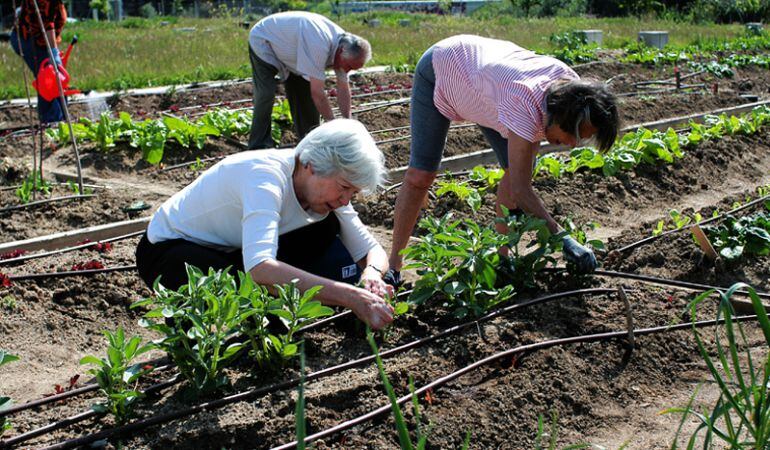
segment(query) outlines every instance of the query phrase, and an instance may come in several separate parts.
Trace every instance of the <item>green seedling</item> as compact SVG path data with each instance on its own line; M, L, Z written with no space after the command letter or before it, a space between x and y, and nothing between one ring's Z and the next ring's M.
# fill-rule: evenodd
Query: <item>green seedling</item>
M282 128L290 128L293 124L290 106L288 100L286 98L276 105L274 105L271 115L271 136L276 145L280 144L282 132Z
M416 424L415 435L416 433L416 444L413 444L405 419L394 390L385 370L382 360L379 354L379 349L374 339L374 335L371 330L367 326L367 340L374 355L377 368L382 382L391 405L391 410L393 414L399 439L400 447L403 450L424 450L428 444L428 440L431 430L431 425L429 422L427 428L423 425L419 405L419 400L416 394L413 380L411 376L409 378L409 385L414 416ZM467 450L470 445L471 433L470 429L466 434L461 450Z
M140 321L141 326L159 333L164 337L154 342L158 348L167 352L182 374L193 386L196 393L208 393L229 386L229 380L223 370L238 356L245 344L235 340L242 324L255 312L242 306L241 297L234 278L227 270L217 271L210 268L207 275L197 268L186 264L188 282L176 291L164 288L159 277L153 285L154 296L135 303L132 307L148 306L152 308Z
M713 406L697 408L693 406L698 390L694 392L686 406L666 409L663 413L683 414L671 448L678 448L677 442L687 419L694 419L699 423L687 442L687 449L695 448L697 441L702 441L702 448L765 449L770 447L770 395L767 388L770 382L770 355L765 351L757 362L751 351L756 345L748 339L741 323L736 320L736 315L730 300L738 289L747 291L765 341L764 346L770 347L770 321L765 307L754 289L742 283L737 283L725 292L710 290L696 297L689 305L693 333L700 353L719 391L719 396ZM697 327L697 308L714 294L719 295L720 301L716 319L725 321L714 330L713 345L708 344Z
M316 286L302 293L297 287L297 279L286 285L273 286L277 296L272 296L266 287L258 285L252 281L250 276L239 272L240 282L239 294L241 298L242 308L253 311L249 318L240 328L243 335L247 336L251 346L250 354L261 367L279 367L287 361L296 356L299 342L295 340L295 335L300 328L320 318L332 315L334 310L313 299L322 286ZM285 328L285 333L271 333L268 328L270 315L280 320Z
M576 241L582 245L589 245L594 249L602 251L606 249L604 242L599 239L588 239L588 232L596 230L600 225L596 222L578 223L576 224L572 216L568 216L562 221L562 225L566 232L573 237Z
M76 195L81 195L80 189L78 185L78 184L71 180L67 180L67 185L71 192ZM94 193L93 189L88 187L84 187L83 191L84 189L83 195L89 195Z
M726 261L737 261L744 256L763 256L770 255L770 212L767 211L739 218L728 215L720 225L704 227L704 231L714 247Z
M38 192L48 196L51 191L51 184L41 177L40 172L36 172L25 178L20 186L14 191L21 204L29 203L32 197L32 192Z
M482 201L482 197L479 191L471 186L467 181L458 181L451 179L446 180L440 180L438 183L438 188L436 192L436 196L439 197L452 193L467 204L471 208L473 212L477 212L480 209Z
M6 352L0 349L0 366L1 366L14 361L18 361L20 358L17 356ZM12 428L11 422L5 417L3 417L0 422L0 437L7 431ZM0 396L0 411L8 408L12 406L12 403L10 397Z
M552 410L550 428L546 430L545 420L542 414L538 415L537 433L535 439L535 450L557 450L557 443L559 427L558 422L558 414L556 410ZM589 444L573 444L562 448L562 450L575 450L579 449L592 448Z
M554 235L548 229L545 220L533 217L526 214L516 215L503 208L505 217L496 219L497 223L502 223L507 227L506 246L510 248L511 256L505 261L509 266L508 271L514 285L518 289L535 287L535 274L550 264L554 265L556 261L552 255L556 252L561 250L563 245L562 240L567 234L566 230ZM523 238L534 235L534 239L523 247Z
M16 310L17 306L17 301L15 297L11 295L7 295L1 298L0 301L0 306L4 309L14 311L12 310Z
M506 242L506 238L498 233L491 227L483 227L472 220L452 221L450 213L439 220L431 217L421 220L419 226L426 232L422 241L401 251L406 259L412 261L403 268L408 269L416 269L421 278L415 284L408 301L418 305L423 303L437 293L449 300L447 304L457 318L480 315L494 306L511 298L515 292L512 286L507 285L500 288L496 286L498 278L497 269L501 261L499 250Z
M141 345L141 337L134 336L126 340L123 329L119 327L116 333L105 331L104 334L108 342L106 359L88 355L80 360L81 365L89 364L95 366L87 371L95 377L101 393L106 397L105 401L94 405L93 410L100 413L107 413L112 414L118 424L123 424L134 415L134 403L144 395L136 389L140 378L153 370L152 366L148 366L143 363L132 363L135 358L153 349L153 344Z

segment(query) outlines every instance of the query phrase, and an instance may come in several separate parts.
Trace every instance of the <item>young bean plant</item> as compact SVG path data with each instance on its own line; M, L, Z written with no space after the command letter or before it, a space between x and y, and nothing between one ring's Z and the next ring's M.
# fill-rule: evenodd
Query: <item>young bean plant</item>
M0 350L0 366L4 365L11 362L19 360L19 357L6 352L7 351ZM10 421L5 417L3 417L0 422L0 437L7 431L12 428ZM12 405L11 398L4 396L0 396L0 411L8 408Z
M107 358L99 358L91 355L83 357L80 361L81 365L89 364L95 366L87 371L94 376L101 392L106 398L104 402L95 404L93 408L95 412L112 414L118 424L123 424L134 415L133 411L134 403L142 397L142 393L136 389L136 385L141 377L152 371L152 366L148 366L143 363L132 364L133 359L149 351L155 347L151 344L141 345L141 336L134 336L129 339L125 338L124 330L120 326L115 333L106 330L104 334L108 341Z
M478 316L494 306L512 297L515 293L512 286L497 287L498 276L497 269L501 259L499 250L506 242L506 237L499 234L494 228L481 226L477 223L468 219L452 221L450 213L439 219L431 217L421 220L419 225L426 233L421 242L409 247L403 251L405 258L412 261L405 268L417 269L420 278L415 284L413 292L410 296L410 301L416 304L421 304L436 294L441 294L448 300L448 304L456 317L462 318L468 315Z
M588 232L596 230L599 226L598 222L576 223L572 216L568 216L562 221L562 225L566 232L573 237L576 241L582 245L588 245L597 250L605 250L605 245L603 241L599 239L588 239Z
M164 337L154 343L158 348L164 350L178 366L181 373L193 386L197 393L207 393L224 387L230 383L223 370L235 359L244 346L243 342L227 342L235 338L241 326L255 311L241 307L241 297L234 277L226 271L216 271L210 268L207 275L198 268L186 264L188 282L176 291L165 288L158 278L153 285L153 297L134 303L133 307L148 306L152 308L140 321L140 325L151 330L161 333Z
M40 172L35 172L34 174L27 177L23 180L21 185L14 191L21 204L29 203L32 197L32 192L38 192L48 196L51 191L51 184L41 177Z
M254 283L249 275L239 272L240 283L239 292L243 308L252 310L252 314L240 327L242 334L248 337L251 347L250 354L256 361L260 367L279 367L285 362L296 356L299 342L295 340L295 335L300 328L313 321L333 314L333 310L313 299L322 286L314 287L302 293L297 287L297 279L293 280L290 284L274 286L276 296L271 295L266 287ZM269 316L273 316L283 324L286 333L270 333Z
M550 264L556 263L553 253L562 250L562 239L567 235L566 231L556 234L552 234L547 227L545 220L533 217L526 214L511 214L507 209L502 208L506 217L495 219L499 223L503 224L508 228L505 243L510 249L510 256L505 262L509 266L507 272L514 286L518 289L535 287L535 274ZM528 235L535 238L523 246L523 241Z

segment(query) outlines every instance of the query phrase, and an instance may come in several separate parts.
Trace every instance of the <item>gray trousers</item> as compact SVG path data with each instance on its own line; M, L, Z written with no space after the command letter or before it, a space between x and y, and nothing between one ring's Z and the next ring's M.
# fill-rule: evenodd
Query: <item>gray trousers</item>
M412 135L409 166L415 168L431 172L437 171L439 167L443 153L450 124L450 120L441 114L436 107L433 101L436 79L432 63L433 47L426 51L417 64L413 82L410 113L410 127ZM483 134L495 153L500 164L504 168L508 168L507 139L501 136L499 132L490 128L479 126Z
M276 76L279 70L258 57L249 46L249 55L252 68L253 88L253 116L248 148L255 149L274 148L278 144L272 140L271 132L272 122L271 118L277 83ZM312 99L310 91L310 82L298 75L291 73L285 82L286 94L288 99L296 133L299 139L303 137L311 130L320 124L320 115Z

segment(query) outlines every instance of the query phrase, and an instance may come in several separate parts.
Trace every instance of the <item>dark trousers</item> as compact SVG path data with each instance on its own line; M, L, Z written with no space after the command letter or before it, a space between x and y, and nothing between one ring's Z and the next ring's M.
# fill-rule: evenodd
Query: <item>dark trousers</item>
M278 72L276 68L261 59L249 47L249 55L252 68L253 88L253 116L248 149L274 148L276 144L271 135L272 123L272 112L277 84L276 76ZM312 99L309 82L300 76L291 73L285 83L286 93L296 133L299 140L320 124L320 115Z
M37 45L34 38L25 39L19 35L13 30L10 38L12 48L16 54L20 54L23 50L23 59L36 78L42 62L48 57L47 47ZM38 94L37 100L39 120L43 123L59 122L64 120L64 114L59 98L49 102Z
M356 283L360 276L359 269L338 236L340 227L337 217L332 213L326 219L280 236L277 256L278 260L319 276L343 282ZM228 252L214 249L182 239L175 239L152 244L144 234L136 249L136 259L139 275L151 289L155 280L160 275L162 285L170 289L176 290L188 281L185 269L185 263L195 266L206 272L210 268L221 270L231 266L231 272L243 271L243 261L242 252L238 250Z

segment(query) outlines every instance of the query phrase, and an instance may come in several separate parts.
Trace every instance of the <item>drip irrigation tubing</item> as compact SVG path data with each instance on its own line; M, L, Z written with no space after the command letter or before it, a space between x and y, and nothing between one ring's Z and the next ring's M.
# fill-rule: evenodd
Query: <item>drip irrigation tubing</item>
M271 385L242 392L168 413L156 415L121 426L65 441L45 448L50 449L65 449L84 445L116 435L122 435L180 418L215 409L234 403L246 400L281 390L296 387L300 381L299 377ZM581 295L606 294L616 293L618 289L600 288L590 288L552 294L502 308L475 320L451 327L434 335L416 340L395 348L380 352L380 356L384 359L421 346L438 339L458 332L464 329L516 310L566 297ZM309 382L339 373L349 369L362 366L374 361L374 354L335 366L330 367L305 375L305 381ZM0 448L5 445L5 441L0 441Z
M0 418L11 415L17 412L51 403L60 401L96 390L100 387L94 383L59 394L52 395L13 406L0 411ZM352 311L347 310L327 318L316 321L299 329L297 334L301 334L321 328L339 319L352 315ZM152 373L156 373L175 368L176 364L172 363L168 363L154 369ZM135 364L139 365L154 365L167 359L167 357L163 357L141 362ZM397 297L406 296L413 292L410 290L399 293Z
M100 185L88 184L84 183L84 188L101 189L109 189L109 187L104 185ZM0 187L0 191L5 191L19 189L23 185L15 185L13 186L8 186ZM55 186L68 186L68 183L54 182L49 182L50 185Z
M106 273L136 270L137 266L135 265L127 265L123 266L109 267L107 268L57 272L37 274L9 275L8 278L12 281L22 281L43 279L50 278L58 278L74 276L85 276Z
M591 334L558 339L518 346L477 361L463 368L435 380L409 394L398 399L397 403L401 405L411 400L413 395L419 395L429 390L435 389L456 379L465 374L490 363L519 354L532 352L558 346L605 341L627 337L630 330ZM332 435L368 421L391 410L391 403L358 417L339 424L326 430L307 436L304 440L305 444ZM713 326L723 323L726 319L714 319L682 324L637 329L631 330L635 336L654 334L673 331L678 331L685 328ZM297 447L297 441L272 448L272 450L285 450ZM742 322L756 319L757 315L737 316L732 320ZM45 449L62 448L67 448L52 446Z
M407 135L386 139L378 141L375 141L375 144L378 145L405 140L411 138L411 134L407 134ZM456 130L460 129L476 127L476 124L461 124L459 125L450 126L448 130Z
M396 105L410 103L412 98L403 98L401 99L395 100L387 102L386 103L373 106L352 111L351 114L358 114L390 106L394 106Z
M66 418L12 437L5 440L0 441L0 448L9 447L48 433L91 418L104 415L104 413L98 413L92 409ZM140 392L144 395L151 394L155 392L159 392L181 381L182 377L180 375L176 375L170 379L153 385Z
M770 201L770 193L747 203L739 207L726 212L715 217L710 218L697 223L687 225L681 228L666 231L658 235L650 236L615 250L621 253L634 249L647 244L665 236L680 232L684 230L688 230L696 225L704 225L724 219L726 216L734 214L766 201Z
M630 279L644 282L664 285L674 287L678 287L695 290L702 291L713 289L715 290L726 291L730 287L725 287L703 284L661 278L617 271L597 270L593 274L601 276ZM770 293L757 292L757 296L761 298L770 299ZM556 272L566 270L562 268L547 268L547 270ZM744 290L738 290L734 293L748 295L748 292Z
M51 203L68 200L79 199L83 199L90 198L95 196L95 194L86 194L82 195L74 195L58 197L51 198L42 200L32 201L24 204L7 207L0 209L0 213L2 213L24 209L34 206L38 206L44 204Z
M69 390L59 394L50 395L42 398L15 405L0 411L0 418L9 416L18 412L52 403L61 401L93 391L98 390L99 386L94 382L85 385L75 389ZM172 364L165 364L165 365L154 368L153 373L158 373L176 367ZM146 365L151 365L157 361L166 359L166 357L162 357L139 364Z
M127 239L141 235L146 231L142 230L127 234L94 242L90 242L77 245L56 250L29 255L21 256L14 258L0 260L0 265L17 263L26 261L65 253L78 250L89 248L97 244L114 242Z

